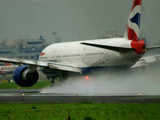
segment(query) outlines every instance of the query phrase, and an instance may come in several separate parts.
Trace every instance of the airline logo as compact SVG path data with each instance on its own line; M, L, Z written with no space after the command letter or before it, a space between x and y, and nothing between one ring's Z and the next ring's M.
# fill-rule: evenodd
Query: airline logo
M141 7L142 3L142 0L134 0L133 3L133 4L130 15L128 21L128 38L129 40L133 40L138 41L138 39L140 35L140 20L142 12L142 5Z
M41 51L40 56L44 56L45 54L46 53L42 52Z

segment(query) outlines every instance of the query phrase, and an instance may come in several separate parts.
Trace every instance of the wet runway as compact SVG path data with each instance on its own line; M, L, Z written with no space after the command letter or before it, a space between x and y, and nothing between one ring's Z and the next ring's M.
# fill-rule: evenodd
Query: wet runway
M40 93L40 91L30 90L13 91L9 93L7 90L5 91L0 91L0 102L3 103L82 103L80 102L87 103L124 103L137 103L160 102L160 96L156 96L136 95L124 96L126 95L120 96L111 96L107 95L101 96L89 96L81 95L81 96L74 94L66 94L58 93L60 94L54 93Z
M149 68L140 70L136 70L136 72L111 72L107 71L100 73L97 72L92 75L89 76L89 79L84 79L84 76L78 77L72 77L62 83L58 83L46 88L39 90L1 90L0 93L0 102L16 102L35 103L39 102L54 103L69 103L90 102L99 102L97 103L114 102L121 103L121 102L125 103L136 102L160 102L160 81L159 74L160 74L159 70L160 66L155 65L154 69Z
M85 76L75 77L71 77L62 83L54 85L51 87L46 88L41 90L40 92L43 93L48 93L53 94L51 93L64 94L72 94L80 96L160 96L160 80L159 76L160 72L159 70L160 66L157 67L154 67L154 69L149 68L144 70L144 69L137 70L136 72L118 71L115 72L111 71L105 71L100 73L96 72L91 75L90 74L88 79L85 79Z

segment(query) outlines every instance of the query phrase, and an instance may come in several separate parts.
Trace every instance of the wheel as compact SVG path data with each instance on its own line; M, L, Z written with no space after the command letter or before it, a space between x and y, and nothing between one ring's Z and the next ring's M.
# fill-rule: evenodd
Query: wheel
M67 79L68 77L68 73L66 72L60 71L62 72L60 72L57 74L53 76L49 75L51 76L47 76L47 78L50 82L54 84L54 83L59 82L61 82Z
M62 81L66 80L68 77L68 72L62 72L62 76L63 80Z

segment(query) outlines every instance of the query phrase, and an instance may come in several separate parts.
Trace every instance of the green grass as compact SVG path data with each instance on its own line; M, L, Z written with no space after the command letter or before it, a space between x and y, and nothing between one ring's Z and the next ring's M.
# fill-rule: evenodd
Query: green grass
M86 104L81 103L73 104L75 103L69 104L28 104L20 103L22 104L15 103L17 104L0 104L0 120L65 120L69 114L71 116L71 120L84 120L85 117L90 117L94 120L159 120L160 118L160 104L144 103L146 104L112 104L109 103L105 104Z
M24 87L24 89L38 89L43 88L52 84L47 80L43 80L45 81L38 81L34 86L30 87ZM3 82L1 83L0 84L0 89L21 89L22 88L23 90L23 87L20 87L14 83Z

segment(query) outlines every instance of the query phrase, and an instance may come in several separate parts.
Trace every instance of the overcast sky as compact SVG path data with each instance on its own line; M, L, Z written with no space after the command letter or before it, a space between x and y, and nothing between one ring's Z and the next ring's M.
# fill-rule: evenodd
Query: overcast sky
M119 32L123 34L128 17L129 11L131 7L132 0L0 0L0 35L1 37L5 35L9 36L14 38L16 34L35 32L33 33L44 32L58 32L59 36L61 36L64 41L71 41L89 39L93 39L97 37L97 35L106 31L115 31ZM160 30L160 23L159 25L160 17L160 0L144 0L144 6L143 4L144 9L142 22L142 26L143 32L147 38L151 41L160 41L159 36Z

